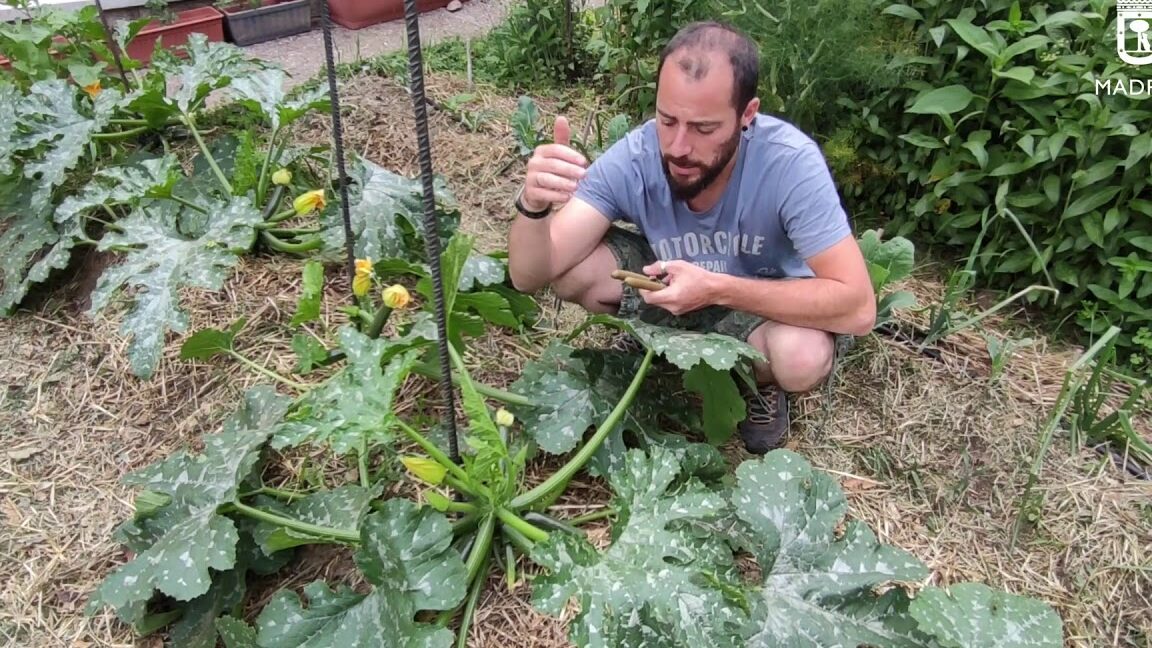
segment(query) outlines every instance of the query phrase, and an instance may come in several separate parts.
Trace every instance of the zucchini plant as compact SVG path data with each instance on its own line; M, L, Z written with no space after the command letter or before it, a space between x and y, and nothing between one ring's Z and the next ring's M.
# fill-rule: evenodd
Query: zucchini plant
M396 393L439 341L424 311L395 324L392 335L345 325L327 358L346 363L336 373L292 399L266 386L254 387L220 432L207 437L200 455L181 452L128 476L125 482L140 487L135 512L115 533L135 556L112 570L91 597L90 612L109 608L143 634L167 627L171 643L182 646L289 646L464 646L489 571L502 567L510 580L529 579L535 608L558 616L574 598L580 611L570 624L570 639L579 646L681 646L872 645L899 646L1060 646L1061 620L1047 604L972 583L949 588L923 587L930 570L908 552L881 544L863 522L847 520L846 499L833 479L786 449L740 464L733 477L713 444L692 442L661 425L685 403L661 382L655 359L688 375L699 365L726 372L754 357L751 348L713 334L698 334L594 316L587 322L629 327L647 346L639 361L555 342L525 369L518 395L475 383L455 342L447 344L466 419L458 463L440 449L439 431L397 413ZM369 588L356 590L320 580L274 593L262 609L245 616L247 578L274 574L288 566L299 546L333 544L349 551ZM358 456L357 482L314 488L271 481L274 454L302 446ZM593 468L612 487L613 500L602 514L566 520L552 507L578 473ZM461 286L472 243L457 234L443 252L445 286ZM562 466L538 484L527 483L525 469L543 446L569 454ZM194 355L232 346L233 331L197 333L184 346ZM611 518L611 544L600 551L579 526L600 516ZM396 496L385 480L398 472L419 483L416 496ZM736 565L749 555L761 570L753 582ZM449 313L460 312L463 293L448 288ZM391 286L383 308L408 305ZM640 430L638 448L625 445L623 429ZM505 401L495 412L486 398Z

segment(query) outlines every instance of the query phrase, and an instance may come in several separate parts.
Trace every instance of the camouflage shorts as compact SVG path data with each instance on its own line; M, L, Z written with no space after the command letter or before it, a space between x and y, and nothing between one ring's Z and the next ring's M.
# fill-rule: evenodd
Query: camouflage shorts
M646 304L636 289L622 284L623 293L618 315L623 318L635 318L648 323L699 332L717 332L746 342L751 332L768 320L760 316L719 306L711 306L678 316L672 314L660 307ZM618 268L640 273L643 267L656 262L657 258L643 235L620 226L612 226L602 241L614 255ZM851 335L835 335L835 355L840 356L855 340Z

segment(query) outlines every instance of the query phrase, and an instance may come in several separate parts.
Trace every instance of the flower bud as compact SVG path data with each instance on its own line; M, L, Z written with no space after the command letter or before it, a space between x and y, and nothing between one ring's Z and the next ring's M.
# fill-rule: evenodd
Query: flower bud
M502 427L509 427L513 425L515 421L514 415L505 409L501 407L496 413L495 422Z
M401 457L401 461L405 467L412 475L425 482L434 485L440 485L446 476L447 470L444 466L432 459L424 457L414 456Z
M392 309L403 309L409 304L411 297L404 285L394 284L382 290L382 298L384 305Z
M273 173L272 178L272 182L277 185L286 186L291 182L292 176L291 172L287 168L282 168Z
M83 90L91 97L89 98L95 99L102 91L101 81L97 80L92 83L84 86L83 85Z
M371 287L372 281L373 269L371 260L367 259L357 259L355 262L355 273L352 284L353 292L356 297L362 297L366 295Z

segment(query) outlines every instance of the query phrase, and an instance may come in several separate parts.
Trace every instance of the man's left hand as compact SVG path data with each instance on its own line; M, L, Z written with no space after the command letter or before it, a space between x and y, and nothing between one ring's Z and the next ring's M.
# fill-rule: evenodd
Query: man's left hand
M641 271L650 276L658 276L664 273L663 281L669 286L658 291L640 290L639 293L646 303L659 306L678 316L713 304L716 292L717 274L685 261L675 260L664 263L663 268L660 261L644 267Z

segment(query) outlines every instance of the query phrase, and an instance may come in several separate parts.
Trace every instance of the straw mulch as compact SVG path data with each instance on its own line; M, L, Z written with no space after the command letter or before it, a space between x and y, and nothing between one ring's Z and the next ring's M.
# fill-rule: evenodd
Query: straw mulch
M884 337L865 337L845 359L828 403L822 390L798 399L794 412L796 434L790 446L839 479L849 497L852 514L870 524L881 540L909 550L933 569L933 585L975 580L1051 602L1064 619L1067 646L1147 646L1152 633L1152 484L1133 479L1090 450L1073 451L1058 438L1043 466L1038 512L1012 545L1012 534L1040 426L1055 400L1065 369L1077 352L1051 346L1042 335L1014 356L1001 380L991 383L980 336L966 331L942 343L938 362ZM0 320L0 444L1 583L0 636L11 646L160 646L161 636L139 639L110 613L84 615L87 596L107 573L125 560L124 550L110 541L114 527L132 511L133 492L118 482L126 473L154 462L214 431L248 387L262 380L231 361L191 362L178 360L179 336L171 336L161 368L150 381L137 380L129 372L116 312L90 320L81 313L90 277L82 276L10 319ZM294 368L287 325L294 311L302 262L277 256L247 256L221 293L185 292L191 330L226 326L243 314L249 321L237 344L249 357L287 375ZM505 129L471 133L447 115L432 111L434 162L460 200L465 229L479 238L482 251L502 248L509 202L523 166L509 157L513 141ZM389 80L367 76L345 85L347 145L385 166L408 174L417 170L410 99ZM564 619L550 619L531 608L528 582L511 588L495 573L481 598L469 646L566 646ZM278 586L300 587L316 578L360 584L347 550L311 548L279 576L252 585L248 610L257 610ZM494 331L472 345L467 359L483 382L510 384L547 335L527 339ZM271 474L285 474L305 464L320 470L331 485L356 479L355 466L310 449L282 459ZM598 480L580 479L560 502L565 517L606 504L610 494ZM414 380L405 386L401 411L437 415L437 391L429 381ZM344 319L337 309L348 284L333 268L318 334L330 334ZM554 312L551 300L541 299L550 328L565 332L581 317L570 305ZM440 101L462 90L459 81L433 77L428 92ZM907 282L924 303L940 297L940 283L921 279ZM480 92L484 104L508 115L515 100ZM300 128L323 142L327 120L314 118ZM588 526L597 544L608 542L604 524ZM734 441L724 449L733 462L747 458ZM986 330L1007 331L1010 323L993 318ZM392 493L413 496L413 488L401 481ZM546 474L551 463L532 469L536 479Z

